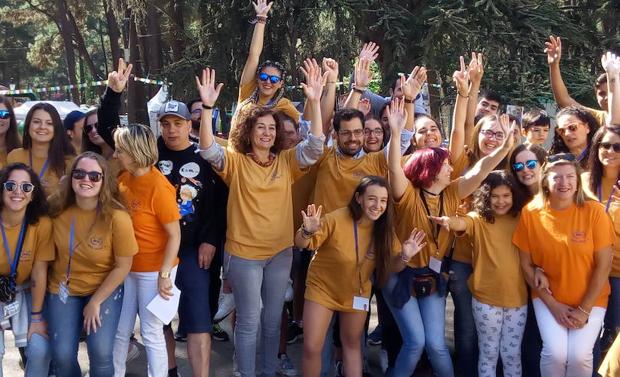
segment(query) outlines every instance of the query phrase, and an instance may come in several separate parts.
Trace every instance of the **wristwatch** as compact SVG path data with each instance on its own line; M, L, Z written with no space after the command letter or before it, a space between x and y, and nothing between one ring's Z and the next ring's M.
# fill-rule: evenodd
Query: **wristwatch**
M165 279L170 278L170 273L169 271L167 272L160 271L159 274L159 278L161 278Z

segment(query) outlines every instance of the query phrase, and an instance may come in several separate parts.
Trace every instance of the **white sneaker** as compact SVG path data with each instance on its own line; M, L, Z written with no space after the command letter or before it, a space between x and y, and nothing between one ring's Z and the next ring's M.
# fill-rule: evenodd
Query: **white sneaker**
M218 303L218 310L214 317L214 323L218 323L227 317L235 308L234 297L232 293L226 293L220 292Z
M285 302L291 302L293 299L294 297L293 282L289 277L287 288L285 294Z

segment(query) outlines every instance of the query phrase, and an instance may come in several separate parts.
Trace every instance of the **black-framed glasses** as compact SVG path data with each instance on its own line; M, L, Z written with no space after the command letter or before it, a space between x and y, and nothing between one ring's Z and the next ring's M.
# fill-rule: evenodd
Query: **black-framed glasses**
M88 171L88 172L81 169L74 169L72 172L72 178L78 180L84 179L86 176L92 182L97 182L101 181L103 177L103 173L95 171Z
M365 136L370 136L371 134L378 137L383 135L384 133L383 129L381 128L378 128L374 129L364 129L364 131L363 131Z
M357 137L361 137L364 133L364 130L360 128L361 129L349 130L342 130L338 131L338 135L342 137L350 138L353 136Z
M23 182L18 184L17 182L11 180L7 181L3 184L5 190L9 192L17 191L18 186L22 192L27 193L31 193L34 189L34 185L31 183L27 182Z
M608 150L613 150L613 152L618 153L620 153L620 143L601 142L599 147Z
M576 160L575 156L573 154L569 153L559 153L557 154L551 155L547 157L547 162L549 163L553 163L559 161L567 161L572 162Z
M10 112L7 110L0 110L0 119L1 119L5 120L10 118Z
M503 131L499 131L495 132L491 130L480 130L481 135L482 134L489 139L502 140L505 138L505 135Z
M259 80L265 82L269 80L272 84L276 84L280 82L281 80L281 78L279 76L271 75L266 74L268 73L262 72L258 75Z
M530 170L533 170L538 165L538 161L534 159L532 160L527 160L525 163L521 162L517 162L513 164L513 169L517 172L523 171L526 167Z
M84 126L84 130L86 134L90 133L93 129L97 129L98 125L98 122L96 122L91 124L87 124Z

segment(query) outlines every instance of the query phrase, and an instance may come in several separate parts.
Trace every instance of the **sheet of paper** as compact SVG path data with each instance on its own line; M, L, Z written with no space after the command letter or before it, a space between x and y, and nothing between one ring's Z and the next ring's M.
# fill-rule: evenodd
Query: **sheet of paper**
M172 292L174 295L167 300L163 298L158 294L152 299L147 306L147 309L163 322L166 326L170 323L176 314L178 309L181 291L177 287L173 282ZM171 274L171 278L172 282L176 281L175 280L176 272L176 267Z

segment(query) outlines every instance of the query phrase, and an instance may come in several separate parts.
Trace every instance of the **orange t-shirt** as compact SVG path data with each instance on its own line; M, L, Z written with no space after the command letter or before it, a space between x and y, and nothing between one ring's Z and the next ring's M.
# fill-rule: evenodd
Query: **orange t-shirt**
M613 245L615 238L613 226L602 205L588 199L581 208L575 205L562 210L554 210L544 203L541 196L537 196L522 210L521 217L513 236L513 243L522 251L530 254L533 262L537 266L543 268L549 280L550 288L556 300L567 305L575 307L579 306L587 290L595 265L595 253L599 250ZM594 305L605 308L610 290L609 283L605 284ZM532 289L532 296L537 297L536 291Z
M180 216L176 200L176 193L174 188L165 177L156 168L152 167L149 172L141 176L134 176L125 171L120 174L118 180L119 189L126 206L130 212L136 238L139 248L138 254L134 256L131 272L152 272L159 271L163 262L165 249L168 237L163 225L179 220Z

